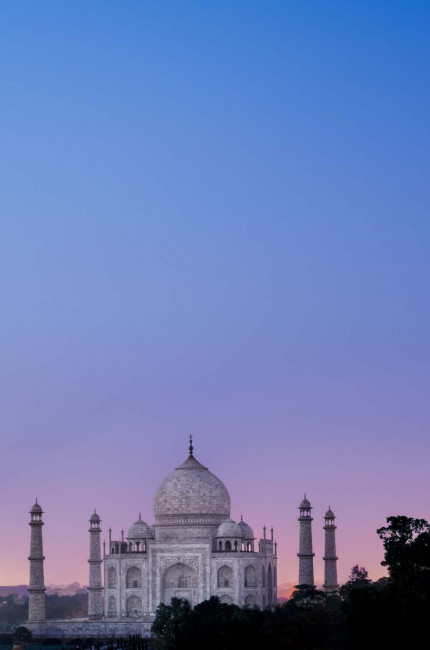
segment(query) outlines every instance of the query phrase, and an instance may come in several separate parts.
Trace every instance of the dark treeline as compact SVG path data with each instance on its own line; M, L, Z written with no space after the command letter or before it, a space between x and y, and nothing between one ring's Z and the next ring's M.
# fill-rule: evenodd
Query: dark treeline
M56 619L71 618L84 617L88 615L88 593L78 593L70 596L62 596L55 594L47 596L46 606L48 619Z
M66 618L73 618L86 616L88 612L88 595L85 593L79 593L69 596L60 596L56 594L48 595L46 598L47 618L51 619ZM0 631L9 631L19 625L21 625L28 619L28 597L19 596L15 594L0 598Z
M187 601L174 599L170 605L159 605L153 631L163 650L196 650L213 648L219 650L282 650L369 650L373 648L411 648L425 647L430 609L430 526L426 521L400 516L387 518L387 526L376 531L383 542L385 553L383 565L388 569L389 577L373 582L369 579L365 568L354 566L348 582L341 587L339 595L329 596L307 585L298 586L291 599L282 605L263 611L224 604L214 597L191 609Z

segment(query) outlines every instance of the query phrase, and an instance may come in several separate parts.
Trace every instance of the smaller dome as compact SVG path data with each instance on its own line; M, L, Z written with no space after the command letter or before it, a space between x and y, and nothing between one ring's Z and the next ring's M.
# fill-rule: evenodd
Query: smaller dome
M325 514L324 518L325 517L327 519L334 519L335 517L333 511L329 508Z
M311 505L309 501L306 497L306 494L305 497L300 504L299 508L302 509L310 509L311 507Z
M242 538L242 531L239 525L233 519L227 519L222 522L218 528L217 533L217 537L233 537Z
M32 508L31 509L31 514L42 514L43 512L42 508L39 503L38 505L37 498L36 501Z
M96 512L96 510L94 510L94 512L91 516L89 521L92 522L100 522L101 520L99 516Z
M153 536L153 532L150 526L139 517L139 519L134 523L133 523L128 532L127 539L139 539Z
M242 518L239 524L238 524L241 530L241 537L245 539L254 539L254 534L252 528L245 522L244 522Z

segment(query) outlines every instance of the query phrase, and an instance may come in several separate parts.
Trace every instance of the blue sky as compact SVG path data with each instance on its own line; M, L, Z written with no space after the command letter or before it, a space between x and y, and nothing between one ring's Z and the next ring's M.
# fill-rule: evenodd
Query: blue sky
M71 533L61 518L60 500L77 521L96 505L114 524L142 509L151 520L151 498L158 482L183 458L188 433L196 434L196 454L227 483L234 503L249 503L254 526L274 523L279 531L281 575L293 582L296 569L296 507L305 489L324 513L329 501L343 523L342 578L357 561L377 574L381 551L374 529L398 509L429 518L427 501L429 321L429 202L428 198L429 104L429 4L421 2L110 2L47 2L3 2L0 23L1 136L0 145L0 244L2 457L8 459L2 492L15 485L10 510L10 533L19 538L35 492L59 528L51 538L52 580L84 579L85 523L76 540L76 561L65 568L54 544L70 543ZM25 580L25 537L3 569L8 580Z

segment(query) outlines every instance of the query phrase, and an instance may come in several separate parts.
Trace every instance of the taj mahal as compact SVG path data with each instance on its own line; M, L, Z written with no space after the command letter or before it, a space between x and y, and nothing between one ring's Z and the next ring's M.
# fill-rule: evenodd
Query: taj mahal
M114 539L110 528L108 542L101 543L101 519L95 510L90 517L89 587L88 618L57 621L46 620L43 542L42 538L43 510L37 500L30 512L31 542L30 550L29 617L27 625L35 636L124 636L132 634L148 636L159 603L169 604L173 597L185 599L193 606L215 595L223 602L246 607L271 608L277 601L277 545L272 528L268 536L264 527L262 537L257 540L251 526L242 519L238 523L230 518L230 496L225 484L195 457L191 435L188 457L162 481L155 493L153 502L154 524L149 525L139 517L130 527L126 536L123 530L119 539ZM313 584L312 520L310 502L305 498L300 507L299 583ZM326 544L325 560L326 572L325 591L335 591L337 586L334 514L329 510L325 516Z

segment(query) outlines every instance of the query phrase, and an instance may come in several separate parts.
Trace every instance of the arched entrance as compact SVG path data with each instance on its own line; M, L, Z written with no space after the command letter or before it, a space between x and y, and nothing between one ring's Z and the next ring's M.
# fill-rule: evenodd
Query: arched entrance
M230 595L226 594L225 594L220 597L220 601L225 604L233 604L233 599Z
M110 567L108 573L108 588L116 588L117 586L117 577L116 570L114 567Z
M140 598L136 596L132 596L127 599L126 608L127 613L127 617L131 617L134 618L142 616L142 603Z
M138 567L134 566L128 569L126 575L126 588L142 588L142 576L141 571Z
M256 587L256 574L255 567L251 565L250 565L245 568L244 586L247 587Z
M164 573L162 581L162 588L161 601L168 605L173 597L185 599L193 606L198 602L198 575L196 570L192 567L183 563L177 563L167 568Z
M116 617L117 615L117 607L116 600L115 596L111 595L109 598L108 603L108 617Z
M223 566L218 569L217 578L217 588L233 588L233 571L231 567L227 566Z

